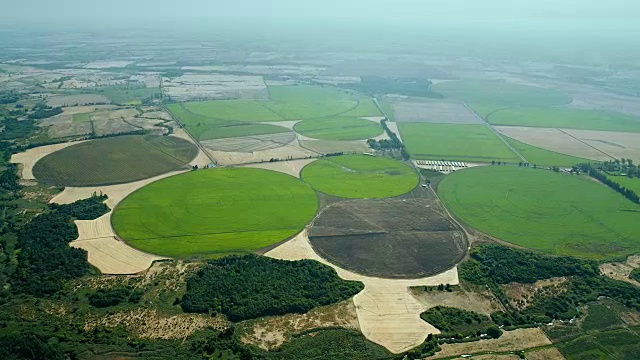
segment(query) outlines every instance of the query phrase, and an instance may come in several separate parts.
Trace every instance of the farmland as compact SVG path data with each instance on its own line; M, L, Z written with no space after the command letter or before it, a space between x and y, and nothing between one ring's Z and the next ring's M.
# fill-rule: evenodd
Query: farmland
M463 124L482 124L482 122L475 114L460 103L448 101L443 101L430 100L426 101L399 101L393 103L393 112L398 122L419 122L440 123Z
M630 178L626 176L609 176L610 179L618 183L622 186L631 190L632 190L637 193L640 194L640 178Z
M355 118L337 117L318 120L305 120L296 124L294 130L300 134L312 138L324 140L362 140L375 137L381 134L383 130L380 124L367 120Z
M197 155L197 147L188 141L174 137L150 135L146 136L125 136L101 139L80 143L52 153L39 160L34 166L33 171L35 178L45 183L62 186L83 186L104 185L131 182L148 178L175 170L184 169L189 162Z
M640 207L625 199L609 189L586 178L542 170L514 167L498 167L492 166L464 170L453 173L441 181L438 190L445 204L456 216L470 226L490 235L517 245L558 255L570 255L583 258L599 260L631 254L640 251L640 246L635 239L637 232L635 225L640 218Z
M466 252L467 244L463 234L444 213L432 193L426 189L419 187L408 194L395 198L385 199L348 200L329 205L313 223L309 231L309 240L319 255L342 268L370 276L392 278L417 278L437 274L449 269L459 262Z
M518 107L496 111L487 117L488 122L497 125L522 126L529 127L562 128L607 131L632 132L640 132L640 118L609 111L598 111L578 109L562 108L540 108Z
M172 257L218 257L226 254L251 252L289 238L299 232L315 214L317 207L317 197L311 188L294 177L271 171L247 168L227 168L195 171L157 181L135 192L121 202L114 212L112 222L117 234L132 246L147 252Z
M301 172L302 179L317 190L327 194L347 198L380 198L396 196L404 194L416 187L419 179L417 173L409 166L401 162L387 158L374 157L363 155L346 155L348 156L331 157L322 159L308 165Z
M581 163L587 163L592 162L592 160L584 158L569 155L533 146L505 136L504 139L512 145L522 156L526 158L529 163L541 166L556 166L569 167Z
M480 81L470 80L468 81L454 81L438 83L432 86L433 90L446 96L449 98L456 99L469 103L490 104L508 106L551 106L564 105L570 103L572 98L568 95L556 90L538 87L505 82L497 81Z
M483 125L467 125L420 123L399 123L400 133L409 153L416 159L425 159L487 162L498 161L518 162L519 158L487 127Z

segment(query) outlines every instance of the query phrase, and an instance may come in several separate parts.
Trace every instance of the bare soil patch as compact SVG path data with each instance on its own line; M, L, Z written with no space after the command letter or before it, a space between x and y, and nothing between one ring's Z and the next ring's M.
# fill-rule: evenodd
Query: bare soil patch
M232 75L221 74L185 74L176 78L163 78L163 90L167 96L179 101L213 99L248 99L265 100L269 98L268 91L262 76Z
M439 123L462 124L482 124L482 122L477 116L461 103L446 101L397 101L392 104L395 118L397 122L420 122Z
M533 352L529 352L525 355L527 360L565 360L565 358L557 348L547 348Z
M76 141L42 146L26 150L25 152L14 154L10 158L11 163L21 164L22 169L21 174L22 179L35 180L33 173L33 166L42 158L54 152L76 144L81 143L85 141Z
M635 269L640 267L640 255L635 255L627 258L626 262L616 263L605 263L600 265L600 269L602 274L616 280L628 282L638 286L640 286L640 283L634 280L629 278L630 273Z
M640 133L617 132L585 130L567 129L562 130L576 138L606 154L614 158L629 158L635 161L640 161Z
M108 98L104 95L92 94L82 94L78 95L65 95L52 97L47 100L47 105L53 107L68 107L85 105L98 104L109 104L110 102Z
M442 358L465 354L469 354L481 352L491 352L514 351L551 344L551 342L546 336L542 330L537 328L519 329L511 331L505 331L501 337L497 339L490 339L467 343L447 344L441 345L442 351L435 354L434 358Z
M487 292L480 293L462 290L450 292L435 291L427 292L417 289L413 289L412 293L415 298L426 307L430 308L438 306L446 306L459 308L487 315L487 316L496 311L501 310L500 306L491 293Z
M242 342L260 347L266 350L270 350L278 348L285 342L289 341L294 335L303 331L319 328L338 327L356 330L360 330L355 306L353 300L349 299L340 303L328 306L313 309L305 314L288 314L283 316L263 318L245 323L240 325L241 340Z
M510 299L513 306L521 310L527 308L535 297L540 294L560 294L566 291L565 285L567 278L551 278L553 279L540 280L532 284L528 284L512 283L501 286L508 298Z
M499 132L509 137L530 145L560 153L595 160L611 160L611 158L605 154L566 133L575 130L562 130L554 128L540 128L509 126L494 126Z
M330 205L317 216L309 230L309 238L314 248L321 256L345 269L371 276L394 278L418 278L436 274L453 267L465 256L468 244L464 234L449 218L439 204L433 193L423 188L419 187L409 194L389 199L363 199L343 201Z
M214 151L237 152L244 152L249 153L263 151L278 148L286 145L295 140L295 135L292 131L283 133L260 135L256 135L243 137L225 138L201 141L202 145Z
M351 153L358 153L369 152L371 150L365 141L342 141L320 140L311 139L309 140L300 140L300 145L305 148L317 153L326 154L341 152L346 154Z
M454 285L459 283L457 268L453 268L435 276L418 279L385 279L361 275L341 268L330 263L315 253L309 241L305 230L291 240L264 254L270 257L289 260L312 259L334 268L340 277L346 280L356 280L365 283L365 289L353 298L357 313L362 333L370 340L385 347L395 353L406 351L422 343L429 333L439 334L439 330L420 319L420 313L427 309L412 296L409 287L416 286L434 286L448 283Z
M315 158L313 159L306 159L286 161L271 162L252 164L246 165L247 167L258 168L267 170L271 170L281 172L298 178L300 177L300 173L303 167L316 160Z
M296 140L287 145L265 150L249 152L212 151L209 151L216 161L218 165L233 165L251 163L269 162L272 159L305 159L315 157L317 157L319 154L301 147Z

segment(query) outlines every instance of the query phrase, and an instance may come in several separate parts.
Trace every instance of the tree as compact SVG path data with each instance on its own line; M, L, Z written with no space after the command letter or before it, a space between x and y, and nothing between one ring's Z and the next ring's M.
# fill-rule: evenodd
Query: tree
M492 326L487 329L487 335L495 339L495 338L499 338L502 334L502 330L495 326Z

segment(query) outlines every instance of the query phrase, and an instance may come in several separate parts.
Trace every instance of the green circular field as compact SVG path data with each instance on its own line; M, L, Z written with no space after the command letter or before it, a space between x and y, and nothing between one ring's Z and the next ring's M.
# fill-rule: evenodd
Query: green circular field
M381 198L397 196L407 193L416 187L419 181L418 175L413 168L402 162L387 158L369 156L365 155L345 155L347 156L329 157L316 161L304 167L301 173L302 179L319 191L327 194L347 198Z
M504 166L487 166L458 171L444 178L438 186L438 192L449 210L468 225L497 238L517 245L558 255L568 255L597 260L632 254L640 251L637 225L640 220L640 206L629 201L614 191L583 176L573 175L545 170Z
M337 140L341 141L354 140L359 140L373 138L381 134L383 130L380 124L375 122L358 118L338 117L334 118L311 120L304 120L298 123L294 126L294 130L300 134L312 138L323 140Z
M219 168L207 170L199 170L163 179L146 186L128 196L116 208L112 217L113 226L119 236L134 247L147 252L172 257L194 257L199 256L212 257L226 254L251 252L274 244L298 233L315 215L318 204L317 196L309 186L298 179L288 175L272 171L247 168Z
M552 106L568 104L572 101L572 97L557 90L500 81L460 80L462 81L448 81L432 85L433 90L448 97L460 100L469 103L476 103L509 106Z
M92 186L125 183L141 180L184 168L198 154L198 148L189 141L177 137L152 135L140 136L135 135L107 138L89 141L70 146L43 157L33 166L33 173L36 179L45 183L62 186Z

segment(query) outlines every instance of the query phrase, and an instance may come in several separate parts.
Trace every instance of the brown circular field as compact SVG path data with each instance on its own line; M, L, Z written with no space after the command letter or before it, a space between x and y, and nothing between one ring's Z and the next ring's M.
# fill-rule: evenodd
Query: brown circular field
M387 278L418 278L438 274L455 266L465 255L468 247L465 235L447 216L438 202L431 193L423 188L418 188L410 193L399 197L383 199L364 199L340 201L325 208L312 224L309 233L310 242L317 253L327 260L340 267L364 275Z

